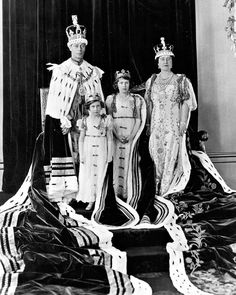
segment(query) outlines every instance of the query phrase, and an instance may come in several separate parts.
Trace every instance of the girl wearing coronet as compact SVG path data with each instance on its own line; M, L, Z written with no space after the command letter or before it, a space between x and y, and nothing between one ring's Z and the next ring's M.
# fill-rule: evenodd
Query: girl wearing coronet
M116 196L136 209L141 193L141 176L139 163L140 159L138 152L138 144L141 133L145 125L146 115L146 105L144 99L138 94L130 93L130 84L131 76L129 71L123 69L120 71L116 71L115 74L114 88L117 92L108 96L106 100L106 104L108 112L112 116L114 123L113 133L114 135L113 178L114 190Z
M85 106L88 111L88 116L85 116L77 121L77 125L80 129L79 146L80 157L79 186L79 191L77 195L77 201L81 201L88 204L85 210L92 210L95 200L100 197L107 168L107 163L112 160L112 121L111 117L101 113L103 105L101 97L97 94L95 95L90 95L86 101Z

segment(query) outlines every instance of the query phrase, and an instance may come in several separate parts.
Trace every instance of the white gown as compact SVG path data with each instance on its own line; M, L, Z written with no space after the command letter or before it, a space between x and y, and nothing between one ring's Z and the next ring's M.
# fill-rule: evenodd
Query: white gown
M98 196L100 197L101 192L107 167L108 141L107 143L107 130L111 130L112 126L111 116L106 116L102 119L99 127L94 125L91 121L91 119L89 116L78 120L77 124L80 130L85 130L84 148L84 163L80 163L79 176L79 190L76 199L85 203L88 202L94 202Z

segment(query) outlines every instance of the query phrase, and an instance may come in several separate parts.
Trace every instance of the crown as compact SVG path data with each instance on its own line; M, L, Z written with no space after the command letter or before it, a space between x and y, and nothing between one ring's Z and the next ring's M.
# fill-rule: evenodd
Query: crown
M127 70L122 69L121 71L116 71L114 77L115 75L115 80L118 80L120 78L126 78L130 79L131 77L130 72Z
M90 94L85 100L85 104L88 105L92 104L92 103L97 101L102 102L102 100L101 96L97 93L95 94Z
M156 59L161 56L174 56L173 50L174 46L172 45L168 45L165 43L165 39L166 38L162 37L159 39L161 40L161 44L159 44L153 47L155 54L155 59Z
M72 15L72 21L73 25L68 26L66 29L66 34L68 38L68 42L67 45L70 46L71 44L78 43L85 43L87 46L88 42L86 38L86 29L84 25L79 25L77 15Z

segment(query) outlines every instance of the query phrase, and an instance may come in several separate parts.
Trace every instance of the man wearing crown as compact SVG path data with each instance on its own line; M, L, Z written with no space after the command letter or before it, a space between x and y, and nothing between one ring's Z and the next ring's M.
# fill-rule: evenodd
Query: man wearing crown
M48 194L51 201L59 201L63 198L70 199L78 190L77 174L76 172L78 153L78 133L75 126L77 120L81 118L83 114L83 108L86 97L98 93L103 100L104 98L100 81L103 73L103 71L97 67L93 66L84 60L84 56L88 42L86 38L86 28L82 25L78 25L77 16L72 16L73 25L66 28L66 32L68 39L67 45L71 53L71 57L59 65L51 64L48 70L52 70L52 75L49 90L46 109L45 134L44 144L45 150L45 156L44 169L46 178L46 182Z

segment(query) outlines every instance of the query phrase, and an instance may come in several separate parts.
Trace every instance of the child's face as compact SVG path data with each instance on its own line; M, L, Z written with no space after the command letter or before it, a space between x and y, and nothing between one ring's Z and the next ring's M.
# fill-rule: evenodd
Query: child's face
M101 110L101 103L98 101L94 102L89 106L89 111L90 113L95 115L99 115Z
M120 93L127 93L129 91L130 81L126 79L122 78L121 77L118 81L117 86Z

